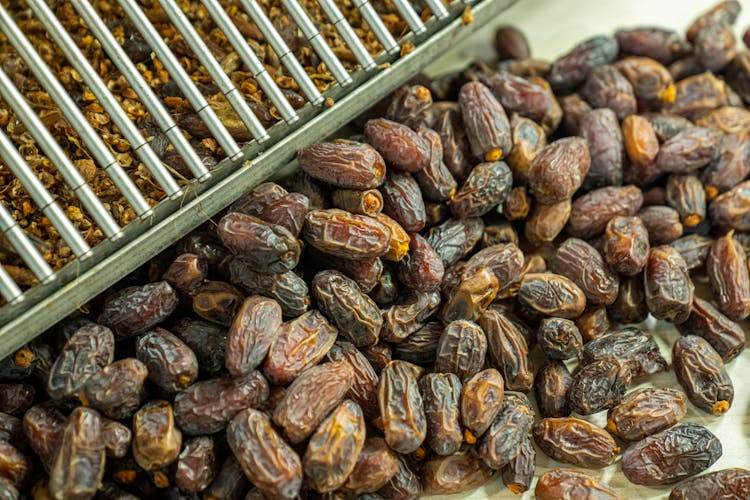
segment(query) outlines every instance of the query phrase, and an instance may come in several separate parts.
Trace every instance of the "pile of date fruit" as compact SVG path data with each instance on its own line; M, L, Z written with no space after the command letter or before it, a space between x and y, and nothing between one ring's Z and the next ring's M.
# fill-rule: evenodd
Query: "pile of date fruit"
M623 475L634 484L672 489L670 499L750 498L750 470L708 470L723 453L718 437L701 425L681 423L689 404L717 419L731 408L734 389L725 366L744 351L745 335L738 323L750 314L750 279L746 252L750 239L750 115L750 52L738 50L732 26L741 7L729 0L704 13L682 35L658 28L628 29L586 40L552 63L531 59L524 35L509 26L497 31L499 62L475 63L460 73L403 87L363 119L364 135L305 147L298 153L299 171L288 179L260 184L206 225L87 306L88 312L70 319L0 362L0 497L47 499L257 499L261 498L396 499L469 491L498 480L516 494L531 488L537 452L561 464L538 477L534 493L538 499L626 498L582 469L600 469L619 459ZM671 367L651 334L642 327L648 315L674 324L672 367L681 387L630 388ZM585 418L607 410L605 429ZM532 366L530 354L545 361Z

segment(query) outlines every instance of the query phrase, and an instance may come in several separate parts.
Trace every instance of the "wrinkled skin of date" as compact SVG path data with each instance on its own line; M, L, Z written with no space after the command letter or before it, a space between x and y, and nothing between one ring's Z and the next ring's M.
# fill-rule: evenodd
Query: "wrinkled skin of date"
M647 261L650 248L648 232L642 221L638 217L614 216L607 224L604 235L603 257L608 266L617 273L627 276L633 276L641 272Z
M521 278L521 271L524 264L524 254L515 243L499 243L484 248L471 256L467 263L467 267L485 266L491 270L497 279L499 286L496 297L501 299L516 296Z
M604 335L610 328L610 319L606 307L588 307L580 317L576 319L575 323L580 332L584 344Z
M405 462L403 458L399 457L397 471L383 488L379 489L377 493L381 498L386 498L396 500L406 500L419 498L422 494L422 486L418 477Z
M398 455L388 447L384 439L377 437L371 437L366 439L362 450L357 458L354 469L348 477L342 489L355 494L373 493L385 486L398 471Z
M383 213L391 217L405 230L410 233L420 232L425 226L427 217L424 199L418 183L409 173L390 172L380 190L383 196Z
M522 279L518 296L520 303L542 314L572 319L580 316L586 305L586 297L583 291L569 278L553 273L528 273Z
M583 116L580 125L580 135L586 140L591 158L590 168L583 184L584 188L594 188L611 185L618 186L622 184L623 174L624 149L622 131L617 117L611 109L595 109Z
M183 294L189 295L200 285L207 276L208 266L206 262L194 254L180 254L172 263L162 277L162 279L171 285L174 289Z
M722 456L722 444L706 427L694 424L681 424L648 437L627 448L623 454L621 465L625 477L632 483L649 486L660 486L672 484L706 470Z
M191 318L182 318L172 325L172 331L186 343L193 351L198 359L200 370L203 375L215 376L224 369L225 361L226 331L223 327L207 322Z
M585 498L601 500L625 500L625 498L592 477L577 470L569 469L555 469L544 473L539 478L534 492L537 500L571 500L581 498Z
M435 321L429 322L402 341L393 345L393 351L395 358L419 365L428 365L434 363L436 359L439 343L443 333L444 327L442 322Z
M653 337L636 328L624 328L611 331L604 335L587 343L584 347L583 354L583 363L587 364L609 358L614 358L627 363L631 369L634 379L667 370L669 365L662 355Z
M379 257L387 252L391 237L390 230L381 223L368 216L354 214L338 209L312 210L306 216L302 233L305 240L311 245L321 251L336 257L355 259Z
M664 66L655 60L645 57L630 56L617 61L614 65L632 85L634 93L639 103L643 103L652 108L661 108L666 104L671 104L674 99L675 89L672 76Z
M615 406L621 401L632 379L632 374L627 362L614 358L605 358L582 366L574 375L568 391L568 402L572 411L581 415L589 415Z
M462 423L474 438L481 436L489 427L501 409L504 392L504 382L501 373L493 368L488 368L477 373L464 384L461 396L461 413Z
M264 375L272 384L281 385L291 382L305 368L314 364L323 358L335 341L338 332L318 310L311 310L295 319L282 324L262 366Z
M304 194L298 193L290 193L282 198L271 203L265 207L258 217L267 222L284 228L290 232L294 237L298 236L304 223L304 217L310 208L309 204L309 200Z
M431 129L420 127L417 132L430 146L430 158L428 164L421 170L414 173L415 178L419 184L423 193L424 197L433 202L442 202L451 198L456 191L457 183L450 171L443 161L443 147L440 135L435 131Z
M364 445L366 431L364 417L360 408L354 401L346 400L325 419L311 437L303 458L303 468L308 481L315 490L322 493L333 491L341 487L355 467L357 459Z
M584 241L576 238L568 238L556 251L548 261L549 270L572 280L585 293L588 304L597 305L609 305L613 303L617 296L619 284L619 277L607 267L600 253L593 247Z
M419 391L417 380L420 369L415 366L403 361L394 360L385 367L381 374L378 390L378 400L386 441L391 448L400 453L410 453L416 450L422 443L426 437L427 425L422 396Z
M568 199L552 205L545 205L537 203L533 207L529 216L525 221L524 230L524 235L529 242L539 246L551 243L563 230L570 219L572 207L571 200Z
M98 410L108 417L115 419L123 419L129 417L140 405L144 396L144 384L149 373L147 366L136 358L124 358L105 367L87 380L79 397L84 406L89 406Z
M47 393L54 399L62 399L77 395L91 376L112 362L114 357L115 339L110 329L99 325L91 324L78 329L66 343L51 369L47 385Z
M237 311L243 302L245 297L238 289L228 283L221 281L206 281L198 288L193 296L192 307L194 312L202 318L212 322L226 327L230 326Z
M650 168L654 166L659 149L659 142L655 130L647 119L638 115L630 115L623 120L622 125L622 131L625 151L629 160L633 165L632 170L639 172L646 172L646 178L650 177L649 172ZM636 179L631 179L635 182L641 182Z
M536 453L530 437L525 436L522 440L515 456L501 469L501 473L503 482L512 493L519 494L528 490L534 477Z
M458 102L460 107L464 125L473 156L478 159L488 161L496 161L506 156L512 148L510 125L507 115L502 105L485 85L479 82L470 82L463 85L459 93Z
M543 319L537 331L537 343L548 358L555 360L563 360L580 357L583 349L583 340L580 332L574 322L570 320L561 318L547 318Z
M307 283L293 271L288 271L284 273L273 274L258 272L241 259L232 259L229 264L230 281L251 294L263 295L277 301L281 307L283 315L287 317L296 317L306 312L310 304Z
M576 137L571 137L558 140L546 146L532 162L529 171L529 185L530 191L539 203L550 205L569 199L582 184L589 171L591 160L586 140Z
M444 456L451 455L457 451L463 442L463 435L460 423L460 414L459 400L461 392L461 382L458 376L452 373L432 373L426 375L419 380L419 388L422 396L427 426L427 436L426 441L436 454Z
M176 308L179 302L178 295L166 281L155 282L138 287L131 287L123 289L111 296L106 300L98 320L99 323L112 329L118 339L124 339L143 332L165 320Z
M218 471L218 467L214 439L209 436L201 436L187 440L178 458L174 478L175 485L184 493L199 493L206 489L214 479Z
M326 355L328 360L333 362L340 361L346 362L353 371L354 377L353 382L348 394L348 397L358 404L362 410L366 418L374 418L378 411L377 396L378 376L374 369L363 353L352 344L342 340L338 340Z
M656 318L672 322L676 324L686 321L689 316L692 304L694 292L694 287L684 260L677 250L670 246L658 246L650 249L648 260L644 270L644 285L648 309Z
M487 340L485 334L477 324L471 321L463 320L456 320L449 323L443 331L438 344L435 362L435 371L443 373L455 373L461 381L465 381L480 371L483 366L487 348Z
M655 27L639 27L637 28L618 30L615 35L620 51L626 54L644 57L648 57L666 65L671 63L680 58L690 54L692 47L680 34L673 30Z
M341 403L352 385L354 377L354 372L347 362L340 361L313 366L302 372L291 384L273 413L274 423L283 429L285 437L292 443L298 443L308 437L317 427L330 411Z
M706 203L705 192L703 184L696 175L685 175L673 174L668 177L666 187L666 201L671 206L679 213L681 221L685 227L692 227L696 226L704 220L706 216Z
M337 189L331 193L333 207L357 214L374 216L380 213L383 207L383 197L379 190L375 189L360 190L348 189Z
M278 303L272 299L259 296L251 296L245 300L234 319L227 336L225 362L228 372L234 377L240 377L249 373L259 366L268 353L271 345L275 339L282 322L282 310Z
M288 192L285 188L274 182L264 182L254 187L245 194L230 206L229 211L257 217L263 210L268 205L286 196ZM223 257L217 256L209 261L210 266L216 265ZM204 238L206 242L210 242L216 245L218 242L211 241L206 234ZM203 246L209 246L205 242ZM325 149L324 145L321 149ZM207 257L203 256L204 260Z
M296 237L283 227L266 222L256 217L243 214L230 212L219 221L217 232L223 244L233 253L240 256L258 270L263 270L267 272L284 272L290 270L298 263L301 249Z
M611 435L602 429L586 421L571 417L564 418L545 418L534 426L532 432L534 440L539 448L547 455L555 460L587 468L602 468L612 463L620 450Z
M400 261L407 253L409 249L409 244L410 240L409 235L406 231L397 221L385 214L380 213L372 217L376 220L388 228L391 235L388 251L382 257L382 259L395 262Z
M364 129L365 139L378 151L389 166L405 172L416 172L426 167L430 160L430 144L412 129L403 124L384 119L374 119L367 122Z
M649 242L652 247L669 244L682 237L684 229L677 211L671 207L662 205L656 205L644 207L636 214L645 225L649 235Z
M485 266L480 265L473 267L468 266L459 274L457 283L446 290L446 296L440 315L444 322L449 322L463 319L475 322L495 298L499 288L499 282L492 270Z
M617 406L609 410L607 417L607 430L619 438L628 441L638 441L672 426L681 420L686 415L686 397L682 392L668 388L642 388L628 393Z
M346 141L323 142L299 150L297 157L301 169L312 177L335 186L348 189L369 189L378 187L382 183L385 176L385 162L377 150L368 144Z
M568 401L568 392L573 380L565 364L562 361L554 360L548 363L538 370L535 376L534 383L534 391L540 413L543 418L552 417L565 417L570 415L571 411Z
M485 465L484 461L470 453L459 453L445 457L437 457L427 460L423 465L420 472L420 477L424 488L424 492L428 494L454 494L472 490L486 484L493 476L494 471Z
M491 366L498 369L503 377L506 389L522 391L528 391L532 387L533 379L533 369L529 355L529 349L526 341L522 333L510 319L499 311L494 309L489 309L479 318L479 324L487 337L488 351L488 356Z
M79 407L72 411L65 424L60 440L59 450L53 465L50 470L49 489L54 498L91 498L95 495L104 474L105 454L104 443L101 433L101 417L96 410Z
M198 374L198 361L192 350L179 338L166 330L157 327L137 339L136 344L136 357L146 366L149 379L168 393L174 393L186 388L196 381Z
M467 256L472 249L479 241L482 237L484 229L484 224L481 218L471 218L463 219L451 218L443 223L430 229L425 237L427 241L442 259L445 267L447 268L457 263L458 261Z
M686 335L677 339L673 348L673 360L674 370L678 380L692 402L698 407L715 415L720 415L728 411L732 403L734 395L734 387L721 358L708 342L702 338L694 335Z
M618 121L635 113L637 108L635 95L631 84L616 68L610 65L597 66L591 70L585 83L581 90L581 95L595 108L609 108L614 112Z
M684 335L697 335L705 339L716 351L726 363L737 357L745 348L746 336L742 327L722 314L711 303L696 296L694 300L690 315L686 321L676 327Z
M593 68L611 63L616 57L618 50L617 41L612 37L600 35L581 42L568 52L553 62L548 76L550 84L556 92L565 93L569 92L585 81L589 73Z
M715 240L706 259L706 272L720 310L731 320L738 321L746 318L750 313L750 273L748 269L747 255L741 245L733 237L733 231Z
M297 454L274 429L269 418L262 412L252 409L245 409L236 415L229 424L227 430L227 442L249 480L266 496L282 499L291 499L296 497L302 485L303 475L301 460Z
M453 215L460 218L477 217L484 215L498 205L502 204L510 192L512 184L512 173L505 162L480 163L472 169L467 179L456 193L448 202L450 208Z
M533 414L529 400L524 394L510 391L505 393L500 411L488 429L482 436L478 443L477 452L478 456L482 458L487 466L496 470L502 469L515 457L524 439L528 438L533 422Z
M66 422L66 416L57 408L47 405L38 405L28 409L23 418L23 434L32 449L47 471L51 469L54 463Z
M192 435L211 434L221 431L236 413L247 407L257 407L267 399L269 392L268 384L260 372L256 371L239 378L224 377L199 381L187 389L177 394L174 401L174 413L177 424L186 434Z
M512 150L505 160L509 166L513 175L514 185L526 185L528 182L528 174L532 161L547 144L546 136L542 127L532 120L514 114L511 119L513 142Z
M695 234L691 234L678 239L669 244L679 251L686 263L689 271L701 267L704 265L713 242L711 238Z
M140 467L147 471L153 471L171 464L177 460L182 444L182 432L176 427L172 407L168 401L156 401L148 402L136 412L133 418L133 456Z
M421 328L426 320L437 310L440 304L440 292L435 291L431 292L411 292L383 312L383 327L380 333L380 338L389 342L400 342Z
M661 145L655 165L659 173L670 173L685 174L705 166L719 156L720 137L716 131L700 127L693 127L678 134Z
M735 186L727 192L723 193L712 200L709 206L709 212L712 223L717 226L722 228L735 229L739 231L745 231L750 230L750 181L745 181Z
M410 235L409 252L396 264L396 270L399 280L412 289L422 292L427 292L437 290L442 282L445 270L442 260L429 243L420 235L416 233Z
M226 499L239 500L249 490L250 486L249 481L243 471L242 467L233 454L230 454L221 466L218 471L215 478L204 492L206 498Z
M705 498L745 498L750 496L750 471L739 468L731 468L716 471L693 478L683 482L674 488L669 496L669 500L699 500Z
M576 199L573 203L569 222L566 228L569 235L578 238L587 239L602 233L611 219L616 216L631 216L636 214L643 204L643 195L640 189L635 186L629 185L622 187L604 187L589 192Z
M338 271L323 271L314 276L311 284L312 292L320 309L326 316L355 346L360 347L377 343L383 320L380 310L371 298L362 293L355 282Z
M750 127L750 123L742 124L741 131L734 133L728 133L724 136L721 146L721 154L703 170L700 177L704 184L709 200L718 194L730 190L750 175L750 149L746 141L746 132ZM750 121L750 112L744 108L725 107L718 110L739 110L747 115L744 119Z

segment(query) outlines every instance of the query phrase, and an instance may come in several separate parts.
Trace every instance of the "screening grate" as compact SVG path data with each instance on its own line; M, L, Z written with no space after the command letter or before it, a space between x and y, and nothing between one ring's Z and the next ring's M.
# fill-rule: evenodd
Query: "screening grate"
M0 96L56 170L62 182L94 224L85 235L24 157L14 139L0 129L0 158L59 236L58 247L64 244L76 259L54 271L42 255L50 250L20 226L11 208L0 203L0 254L16 254L39 283L24 291L0 265L0 294L8 303L0 308L0 356L32 339L235 200L243 191L273 175L299 148L325 138L416 73L430 61L511 4L514 0L422 0L420 13L408 0L376 0L393 8L387 19L397 17L406 29L394 34L370 0L319 0L315 3L326 19L310 18L310 0L200 0L201 8L260 89L279 121L265 125L240 83L230 77L212 42L200 34L183 9L199 0L117 0L117 4L170 81L170 91L177 93L193 121L191 132L199 127L206 135L199 141L184 132L188 127L149 82L143 66L134 61L92 1L55 2L27 0L23 13L0 6L0 31L80 139L79 146L107 178L135 216L124 224L113 218L112 204L98 197L38 111L33 108L5 64L0 67ZM86 90L83 97L96 104L114 126L163 198L158 204L148 199L139 183L81 106L80 101L51 69L44 54L19 26L19 17L26 22L32 16L63 55ZM310 53L331 83L321 90L319 76L303 66L269 15L271 2L288 14ZM169 23L183 47L197 59L222 103L217 113L217 100L206 96L206 85L187 72L185 60L151 20L154 5L160 7L161 23ZM128 95L147 111L153 132L137 122L99 70L106 63L121 73L131 90ZM248 23L241 23L238 13L248 18L278 62L278 68L269 67L247 37ZM307 102L300 108L271 72L283 71ZM81 39L92 36L107 58L106 62L89 60ZM86 34L68 31L59 12L72 12L79 17ZM205 158L204 144L209 144L225 158L214 167ZM322 21L333 27L340 41L336 47L323 35ZM465 27L460 18L469 3L474 14L474 23ZM179 159L180 170L164 162L164 151ZM357 13L359 29L354 28L343 11ZM102 236L92 245L87 237L96 229ZM404 43L414 47L408 55L400 56ZM227 124L226 109L232 114L231 126ZM372 43L378 43L379 51L373 54Z

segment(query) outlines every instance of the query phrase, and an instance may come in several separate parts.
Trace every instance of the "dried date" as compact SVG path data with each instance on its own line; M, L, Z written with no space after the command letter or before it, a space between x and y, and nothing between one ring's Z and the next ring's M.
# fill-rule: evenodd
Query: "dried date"
M504 395L500 410L490 426L480 439L476 450L478 456L482 458L487 466L498 471L508 465L518 452L522 442L528 438L533 422L533 412L528 398L522 393L507 391Z
M571 411L568 401L568 393L573 380L566 366L562 361L552 360L537 371L534 380L534 390L539 410L543 418L552 417L565 417L570 415Z
M466 440L470 444L484 433L491 425L501 408L503 399L505 385L501 373L493 368L488 368L479 372L465 382L461 396L461 414L462 422L466 429Z
M544 318L537 331L537 343L548 358L555 360L563 360L580 357L583 349L583 340L580 332L574 322L568 319L558 318Z
M179 302L177 292L165 281L155 282L138 287L129 287L121 290L106 299L97 322L112 329L119 340L144 332L167 319L176 308Z
M95 495L104 474L105 456L104 442L101 433L101 417L95 410L80 407L73 410L66 421L60 440L59 446L54 463L50 469L49 491L53 498L90 498Z
M716 239L712 245L706 260L706 273L719 308L730 320L739 321L746 318L750 313L750 273L748 269L747 256L741 244L733 239L733 230L724 236Z
M420 471L420 476L425 493L437 495L444 494L454 494L469 491L480 487L490 481L494 474L493 470L486 466L484 461L470 453L459 453L449 456L431 458L424 463Z
M583 363L587 364L608 358L620 360L628 364L631 370L633 377L637 379L667 370L669 365L662 355L654 337L636 328L624 328L611 331L604 335L587 343L584 347L583 354Z
M512 174L506 162L496 161L494 162L482 163L472 168L467 178L460 188L448 202L451 211L455 217L461 218L478 217L486 214L494 207L503 203L510 192L512 185Z
M581 315L586 305L586 295L573 281L566 277L552 273L528 273L522 279L518 297L521 304L545 315L567 318L575 318Z
M642 388L628 393L617 406L609 410L607 417L607 430L619 438L628 441L638 441L672 426L679 422L686 414L686 397L682 392L668 388Z
M621 401L631 382L633 375L627 362L616 358L604 358L584 365L575 372L568 391L568 402L571 410L581 415L589 415L615 406Z
M675 487L670 494L669 500L699 500L705 498L741 498L750 496L750 471L739 468L719 470L684 481Z
M570 198L582 184L589 171L591 160L586 140L576 137L571 137L558 140L546 146L535 158L532 162L529 171L529 185L530 191L538 202L544 204L555 204Z
M412 129L403 124L384 119L372 119L365 124L364 131L366 141L376 149L388 165L396 169L406 172L416 172L426 167L430 160L430 144Z
M419 380L419 389L422 396L427 428L426 441L434 453L444 456L451 455L457 451L463 442L463 435L460 422L460 409L459 402L462 389L460 377L452 373L431 373L426 375Z
M506 389L522 391L527 391L531 389L533 381L533 369L529 355L529 349L526 341L522 333L510 319L499 311L494 309L488 309L479 319L479 324L487 337L488 357L492 367L496 368L502 374Z
M386 441L393 450L404 454L414 452L426 438L427 426L422 397L419 391L417 379L421 369L404 361L394 360L387 365L382 371L378 388L378 402Z
M160 328L156 328L139 337L136 342L136 356L147 368L148 378L163 390L169 393L177 392L186 388L195 382L198 376L198 361L192 350L179 338L166 330Z
M135 358L124 358L112 363L90 377L86 382L79 396L81 403L85 406L89 406L98 410L108 417L115 419L123 419L131 416L136 409L140 406L145 395L144 384L149 373L147 365Z
M651 248L646 266L644 270L644 277L646 300L649 310L654 317L678 324L687 320L689 316L692 304L694 292L694 287L684 260L676 249L670 246L659 246Z
M578 238L569 238L559 247L548 261L549 270L555 273L568 278L576 284L585 295L587 303L594 305L609 305L613 303L617 296L619 284L619 277L607 267L601 255L593 246Z
M553 469L541 475L538 480L535 490L535 497L539 500L574 500L580 498L587 498L601 500L624 500L624 497L592 477L579 471L571 469Z
M619 448L610 434L598 427L586 421L571 417L563 418L544 418L533 427L532 432L534 440L539 448L547 455L555 460L587 468L602 468L612 463L619 452Z
M385 174L385 162L377 150L368 144L351 141L336 141L321 143L304 148L298 152L297 157L301 169L307 174L314 178L335 186L347 189L357 189L361 190L375 188L382 184Z
M282 311L280 305L274 300L259 296L251 296L245 300L234 319L227 335L225 363L228 372L234 377L240 377L246 375L255 369L262 363L275 339L282 322Z
M182 443L182 433L175 424L174 414L170 402L157 400L148 402L136 412L133 418L133 456L140 467L147 471L154 471L171 464L176 461L179 455Z
M698 408L716 415L722 415L728 411L734 398L734 389L732 381L727 372L722 359L706 340L695 335L688 335L679 337L675 342L672 353L674 369L678 381L685 391L688 397Z
M308 287L305 281L293 271L276 274L272 274L254 271L244 260L235 258L229 262L230 281L252 295L261 295L276 300L281 307L283 315L287 317L296 317L306 312L310 304L310 299L308 293Z
M603 257L611 269L620 274L627 276L633 276L641 272L646 264L650 248L647 228L638 217L614 216L607 224L604 235Z
M571 217L566 229L569 235L578 238L587 239L600 234L604 231L608 222L615 216L631 216L636 214L643 203L643 195L640 189L635 186L630 185L622 187L603 187L587 193L576 199L572 206Z
M174 478L175 484L181 492L188 494L202 492L212 483L218 471L218 467L214 439L208 435L188 439L178 457Z
M490 162L499 160L508 155L512 147L510 124L504 108L487 87L480 82L470 82L463 85L459 93L458 100L462 115L464 125L473 156L478 159Z
M295 267L299 260L301 249L296 237L285 228L276 224L272 224L253 216L230 212L220 220L217 229L217 233L222 242L233 254L241 256L246 262L257 270L280 273L287 271Z
M690 315L687 321L677 326L678 330L684 335L697 335L705 339L716 351L726 363L737 357L745 348L746 336L744 331L740 325L726 317L709 302L696 296L693 301Z

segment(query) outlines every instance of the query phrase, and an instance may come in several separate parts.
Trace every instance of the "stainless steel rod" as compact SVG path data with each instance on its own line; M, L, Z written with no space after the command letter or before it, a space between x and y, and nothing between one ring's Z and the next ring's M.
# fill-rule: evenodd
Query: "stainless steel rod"
M283 119L290 124L299 120L299 116L286 98L261 61L247 43L242 34L232 21L218 0L201 0L216 24L236 51L243 62L250 70L260 86L278 110Z
M310 102L316 105L322 104L325 99L319 91L306 72L284 41L264 12L256 0L238 0L243 8L256 24L266 40L276 54L280 61L286 68L297 83Z
M210 75L242 121L258 143L263 143L270 139L268 133L248 105L241 93L229 78L217 60L191 24L189 20L173 0L160 0L161 5L174 25Z
M0 265L0 295L9 303L13 305L17 304L23 301L24 297L23 293L2 265Z
M108 238L116 240L122 237L122 230L111 215L95 195L78 170L50 133L44 126L42 122L4 71L0 70L0 94L10 106L38 144L59 171L65 182L76 194L86 209Z
M371 70L375 68L376 64L368 51L340 10L333 0L318 0L318 2L343 39L346 43L361 66L366 70Z
M392 1L411 30L416 35L420 35L426 32L426 27L410 3L406 0L394 0Z
M42 211L48 218L74 253L82 260L91 256L91 249L74 226L54 200L19 153L16 147L4 132L0 131L0 155L7 165Z
M363 18L375 34L377 38L383 46L386 52L392 55L399 53L401 49L394 37L387 28L378 14L368 0L353 0L353 5L359 9Z
M449 13L443 4L441 0L425 0L425 2L428 6L435 17L439 20L443 20L449 17Z
M134 124L129 118L122 107L70 36L47 4L42 1L33 1L29 3L33 11L81 77L128 142L134 152L152 174L157 183L164 189L168 196L180 196L180 187Z
M331 73L341 86L346 86L351 84L353 80L320 32L310 19L304 8L299 4L297 0L281 0L289 13L322 61L325 63Z
M134 0L117 0L136 28L141 34L160 60L196 112L205 123L209 130L230 159L237 161L242 157L242 153L238 145L206 100L177 59L167 46L161 36Z
M144 218L153 215L151 207L125 172L109 149L87 120L65 89L20 30L6 10L0 4L0 29L27 63L30 69L37 79L57 104L61 112L86 145L90 153L98 163L106 172L131 205L138 215Z
M36 246L32 243L30 239L13 218L6 208L0 204L0 232L4 234L8 241L18 254L28 266L37 279L44 283L48 283L55 280L55 275L53 271L44 259Z
M153 91L99 16L88 0L70 0L74 7L86 23L112 61L128 81L134 91L148 110L155 123L165 134L177 152L184 160L187 166L199 182L207 180L211 175L196 152Z

